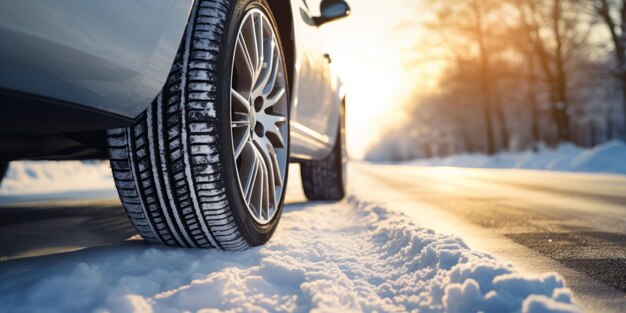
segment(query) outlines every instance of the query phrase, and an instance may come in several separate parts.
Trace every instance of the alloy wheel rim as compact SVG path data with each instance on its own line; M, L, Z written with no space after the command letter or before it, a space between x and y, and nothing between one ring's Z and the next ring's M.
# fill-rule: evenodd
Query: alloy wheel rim
M268 225L277 214L284 190L288 161L288 107L287 86L282 55L279 49L277 36L267 16L260 10L255 8L247 12L240 25L234 51L231 82L231 135L237 174L239 185L250 216L261 225Z

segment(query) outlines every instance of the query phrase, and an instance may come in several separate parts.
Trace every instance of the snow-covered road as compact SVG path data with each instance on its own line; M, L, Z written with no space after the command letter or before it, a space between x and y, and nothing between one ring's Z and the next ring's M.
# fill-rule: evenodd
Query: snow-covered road
M576 312L573 302L590 311L619 311L624 300L623 293L611 286L611 282L585 273L586 266L576 267L553 255L537 234L550 234L558 250L572 241L555 235L573 233L569 226L597 228L604 223L604 232L617 234L623 205L618 186L624 178L597 176L554 176L550 173L506 172L478 170L430 169L408 166L383 166L356 164L351 167L351 200L338 203L305 203L297 179L291 179L286 209L275 237L268 245L238 253L173 249L145 246L141 240L123 240L133 233L116 203L111 201L45 202L38 204L6 204L0 208L0 240L2 244L0 268L0 312L151 312L200 311L204 309L251 311L395 311L448 312ZM586 252L590 261L613 258L617 263L624 247L620 239L610 239L561 251L563 255ZM587 206L592 204L597 216L576 224L576 219L591 214ZM605 257L599 258L593 249L604 249ZM597 190L584 189L590 179ZM579 231L576 236L591 236L589 232ZM570 187L554 183L566 179ZM15 203L24 199L3 197Z
M390 209L410 216L421 225L441 233L454 234L462 238L471 248L490 253L501 261L509 262L526 273L542 273L546 271L556 271L564 277L585 309L592 312L623 312L626 304L626 177L613 175L578 174L543 171L479 169L360 164L352 165L352 191L360 200L381 202Z
M458 238L443 236L417 226L407 217L372 204L348 202L338 204L290 205L284 215L281 228L274 240L266 246L239 253L182 250L147 247L137 241L121 246L95 248L67 254L22 261L5 262L0 268L0 311L5 312L137 312L194 312L209 308L247 312L279 311L283 312L318 310L325 312L333 311L400 312L415 310L426 312L508 312L512 311L543 312L547 308L564 311L577 311L571 303L572 295L565 287L562 278L555 274L535 276L524 275L484 254L472 251Z

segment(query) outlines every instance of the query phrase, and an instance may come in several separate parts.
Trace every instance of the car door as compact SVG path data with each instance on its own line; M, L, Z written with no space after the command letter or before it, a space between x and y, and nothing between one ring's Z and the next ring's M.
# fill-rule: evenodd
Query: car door
M293 128L294 137L292 143L294 152L298 152L300 144L307 145L308 150L315 149L318 153L309 150L308 154L325 154L332 144L337 127L338 103L336 92L336 80L331 69L331 57L325 49L320 30L313 22L312 17L319 15L320 0L295 0L298 6L297 12L294 17L296 25L296 43L299 60L299 72L297 86ZM300 142L302 138L307 139L306 143Z

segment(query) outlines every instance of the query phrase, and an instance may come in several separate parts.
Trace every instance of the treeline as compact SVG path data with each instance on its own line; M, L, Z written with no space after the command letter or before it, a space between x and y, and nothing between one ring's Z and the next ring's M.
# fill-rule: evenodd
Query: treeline
M624 138L626 115L626 0L425 0L425 8L430 14L426 27L431 38L438 38L437 42L417 45L423 55L429 49L445 56L445 66L439 80L439 88L419 95L406 109L411 122L392 130L382 142L384 149L374 149L372 155L377 158L376 151L396 151L391 159L440 156L465 152L481 152L492 154L505 150L538 149L541 145L554 146L566 142L588 147L616 138ZM390 138L397 138L401 144L394 147Z

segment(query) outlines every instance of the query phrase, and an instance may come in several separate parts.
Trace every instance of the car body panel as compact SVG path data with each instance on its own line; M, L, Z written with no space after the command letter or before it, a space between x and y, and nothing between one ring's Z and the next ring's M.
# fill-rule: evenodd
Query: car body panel
M0 2L0 73L0 91L15 91L20 97L1 98L6 101L24 96L29 100L4 105L8 110L21 111L19 120L0 127L0 133L62 133L98 130L108 123L113 127L130 125L151 103L163 87L178 49L194 0L118 0L96 1L72 0L26 0ZM324 159L332 149L337 132L340 105L344 96L343 86L333 70L318 27L313 21L313 17L318 16L320 0L291 0L291 36L293 47L291 150L293 160ZM56 118L59 123L45 123L46 115L57 116L54 110L40 110L41 108L58 107L60 113L69 108L82 109L67 115L67 119ZM34 115L25 110L10 109L34 101L42 114ZM275 7L285 5L284 0L267 0ZM87 120L71 124L66 120L83 116ZM36 126L21 121L25 117L33 121L39 121ZM99 114L98 123L88 121ZM37 150L42 158L46 152Z
M3 88L54 99L134 119L143 112L160 91L168 75L183 34L193 0L118 0L96 1L71 0L0 1L0 84Z
M294 25L295 52L296 58L293 97L291 144L292 157L296 159L320 159L326 157L330 152L335 142L338 124L339 110L342 100L343 87L333 70L331 64L331 58L326 51L319 27L314 24L313 17L319 15L319 0L292 0L292 10Z

